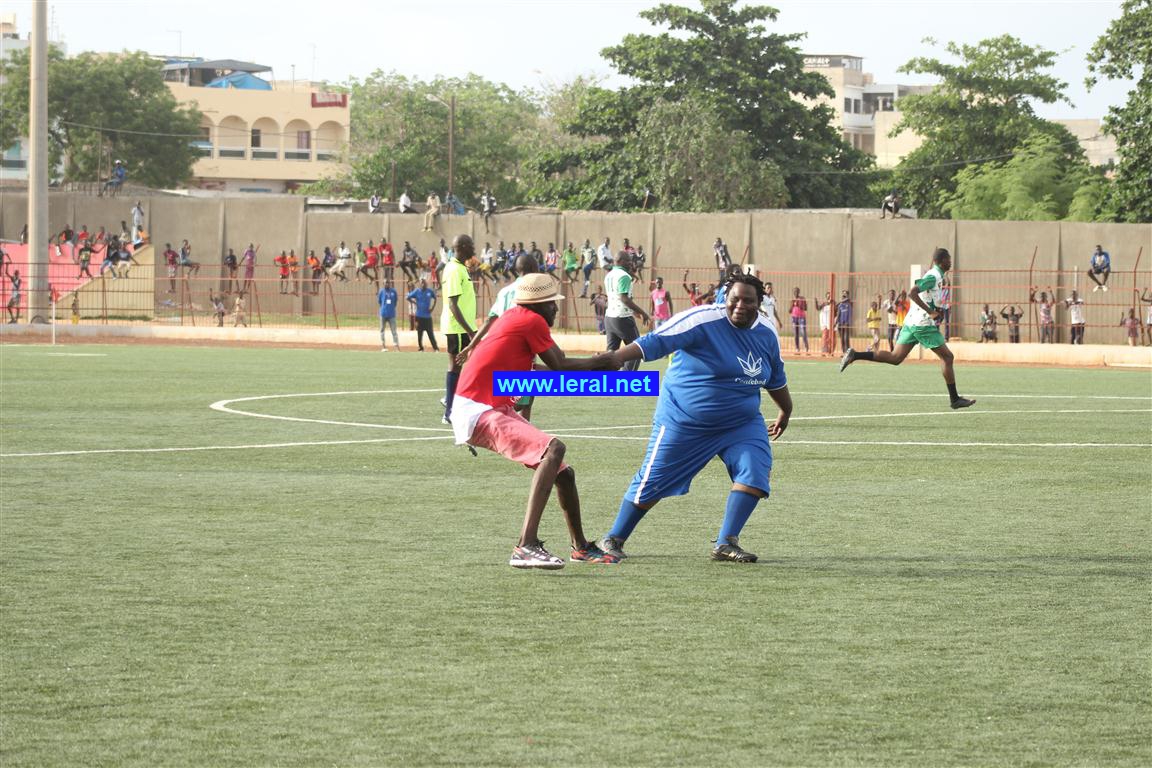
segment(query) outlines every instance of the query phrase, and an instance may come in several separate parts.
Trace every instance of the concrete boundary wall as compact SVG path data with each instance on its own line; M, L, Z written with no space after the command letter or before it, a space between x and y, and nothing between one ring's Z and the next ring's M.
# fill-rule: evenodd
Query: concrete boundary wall
M252 328L234 328L226 323L225 327L154 327L79 325L58 324L56 328L57 339L62 344L101 341L157 342L193 345L205 344L258 343L293 345L320 345L338 348L379 348L380 340L378 331L289 328L270 329ZM1131 347L1115 345L1021 344L979 344L971 342L951 342L949 346L958 361L1012 364L1032 364L1075 367L1120 367L1152 370L1152 347ZM0 343L48 343L52 327L40 325L0 325ZM554 334L558 345L566 351L584 354L604 351L604 337L596 334ZM402 330L398 332L403 351L415 352L416 336L414 332ZM935 364L935 357L923 355L925 363ZM831 368L839 359L823 358ZM812 361L811 357L797 358ZM786 360L794 357L786 354Z

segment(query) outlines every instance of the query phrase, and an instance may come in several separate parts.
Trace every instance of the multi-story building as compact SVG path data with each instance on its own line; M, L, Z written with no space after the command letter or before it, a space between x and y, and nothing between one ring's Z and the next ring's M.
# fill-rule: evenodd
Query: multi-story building
M905 85L876 83L871 73L863 72L863 57L837 54L820 55L809 54L805 56L805 70L820 72L829 82L836 94L833 98L822 97L818 102L830 105L835 113L834 121L845 141L854 147L875 156L880 168L893 168L908 154L922 144L922 137L910 131L904 131L894 137L889 135L902 118L897 106L900 99L909 95L932 92L934 85ZM1093 165L1101 165L1118 160L1115 139L1103 134L1099 120L1055 120L1079 139Z
M9 147L0 148L0 182L26 183L28 178L29 149L29 141L27 137L22 137ZM16 52L28 49L31 45L28 39L21 39L18 33L15 13L0 14L0 61L5 61ZM50 45L64 51L65 47L59 40L50 40Z
M258 75L271 71L270 67L232 60L172 59L164 66L165 81L178 102L195 104L202 114L201 139L197 144L202 156L194 165L192 186L204 189L253 192L290 192L303 183L313 182L342 172L341 156L350 136L350 107L347 93L328 93L317 83L294 81L267 81Z

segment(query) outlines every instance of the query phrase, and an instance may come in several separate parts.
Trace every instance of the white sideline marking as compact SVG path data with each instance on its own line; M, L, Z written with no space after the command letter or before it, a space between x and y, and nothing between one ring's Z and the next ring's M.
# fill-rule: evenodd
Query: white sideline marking
M149 453L187 452L301 447L346 445L380 443L444 440L453 438L449 430L449 434L425 437L386 438L326 441L310 441L237 445L222 445L179 447L74 450L64 451L23 453L0 454L0 458L15 458L106 454Z
M1152 409L1040 409L1032 410L1028 409L1006 410L975 410L970 408L956 411L909 412L903 413L865 414L807 416L793 417L789 421L840 420L878 418L895 418L929 416L945 416L952 415L959 416L1039 414L1073 414L1088 413L1095 414L1118 413L1152 413Z
M1063 395L1001 394L990 394L973 392L968 394L977 399L1063 399L1086 400L1152 400L1152 396L1090 395L1075 394ZM900 398L906 397L933 398L943 398L943 395L931 393L854 392L793 392L795 396L871 397Z
M43 353L43 356L77 357L101 357L108 355L105 353L76 353L54 352Z

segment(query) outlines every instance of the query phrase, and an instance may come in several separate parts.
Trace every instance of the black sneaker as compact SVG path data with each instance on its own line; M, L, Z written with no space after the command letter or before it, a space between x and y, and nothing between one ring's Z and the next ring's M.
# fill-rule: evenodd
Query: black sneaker
M624 539L608 536L604 536L598 543L599 549L606 554L621 560L627 557L623 550Z
M839 371L842 372L856 359L856 353L854 349L850 348L843 355Z
M960 409L969 407L975 404L975 399L970 399L959 397L951 401L950 406L953 409Z
M729 536L723 544L719 544L712 550L711 559L717 561L725 561L745 563L755 563L758 559L757 555L746 551L738 545L738 537L734 536Z
M564 560L553 555L544 548L542 540L535 543L515 547L509 561L509 565L516 568L529 569L558 570L563 568L565 564Z

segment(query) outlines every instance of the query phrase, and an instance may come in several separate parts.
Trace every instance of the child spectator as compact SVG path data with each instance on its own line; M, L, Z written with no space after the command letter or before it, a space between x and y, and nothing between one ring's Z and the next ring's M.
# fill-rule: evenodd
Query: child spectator
M827 291L823 303L818 297L815 302L818 313L822 345L821 351L822 355L829 355L833 353L834 337L832 315L832 293Z
M80 312L79 291L77 290L73 292L73 299L71 305L71 325L78 325L80 320Z
M1041 291L1039 301L1036 297L1037 286L1033 286L1030 292L1030 302L1037 305L1040 330L1040 343L1054 343L1054 330L1055 326L1054 317L1055 294L1050 285L1046 292Z
M866 315L866 324L872 340L868 346L868 351L875 351L879 349L880 341L880 333L881 317L879 295L876 300L871 302L870 307Z
M179 256L179 263L186 277L190 271L193 276L198 275L198 273L201 265L197 262L193 261L191 257L192 249L188 240L184 239L181 246Z
M595 290L590 298L590 303L593 308L597 325L598 333L602 335L606 334L605 327L605 318L608 300L607 295Z
M15 270L9 277L11 284L11 293L8 301L6 307L10 317L9 323L14 324L18 322L21 296L22 281L19 270Z
M167 273L170 283L169 294L175 293L176 287L176 278L178 270L179 260L179 256L176 251L172 249L170 243L166 243L163 255L165 260ZM231 286L231 282L229 282L229 287Z
M274 264L278 267L279 283L279 294L284 295L288 293L288 283L290 272L286 250L282 250L281 253L274 258Z
M981 328L981 334L980 343L984 343L988 342L995 343L998 341L997 334L997 318L995 313L991 311L988 304L984 304L980 318Z
M1084 335L1086 323L1084 309L1085 303L1079 296L1077 291L1073 290L1070 297L1065 302L1069 312L1071 337L1069 342L1074 345L1082 345L1084 342Z
M236 295L233 310L233 328L241 324L245 327L248 327L245 312L245 295L243 291Z
M300 262L293 249L290 249L288 255L288 265L291 273L292 289L292 295L299 295L300 287L300 280L299 276Z
M556 274L560 261L560 255L553 243L549 242L547 251L544 256L544 267L543 272L558 280Z
M85 240L80 247L79 256L79 272L76 279L86 276L91 280L92 276L89 269L91 259L93 252L91 241Z
M903 327L907 315L911 306L906 289L901 291L896 303L897 317L897 322L899 327Z
M217 327L223 327L223 321L226 314L226 310L222 295L210 294L210 298L217 321Z
M1016 344L1020 343L1020 321L1023 316L1023 312L1018 312L1016 307L1014 306L1001 308L1000 316L1007 321L1009 336L1010 343Z
M898 301L895 289L890 289L888 298L883 302L882 308L886 315L887 323L887 340L890 352L894 350L894 345L895 335L900 325Z
M835 327L839 334L841 346L841 353L846 353L850 345L851 319L851 301L849 296L849 292L845 290L842 293L841 301L836 305L836 316Z
M1127 341L1130 346L1134 347L1139 345L1141 331L1139 318L1137 317L1135 308L1129 308L1126 316L1122 315L1120 325L1126 329L1127 333Z
M802 296L799 287L795 287L790 305L789 313L792 322L794 334L794 350L796 354L800 354L801 340L803 343L803 350L805 354L810 353L806 330L807 308L806 298Z
M234 281L238 290L241 285L238 276L238 259L232 248L229 248L227 253L224 257L223 262L227 275L227 282L226 293L232 293Z
M657 329L672 316L672 301L668 292L664 287L664 282L662 277L657 277L655 281L655 287L651 294L651 299L652 309L651 313L652 325L653 330Z
M312 295L318 295L319 291L320 283L324 274L324 269L321 261L316 255L314 249L311 249L307 258L308 267L311 269Z

